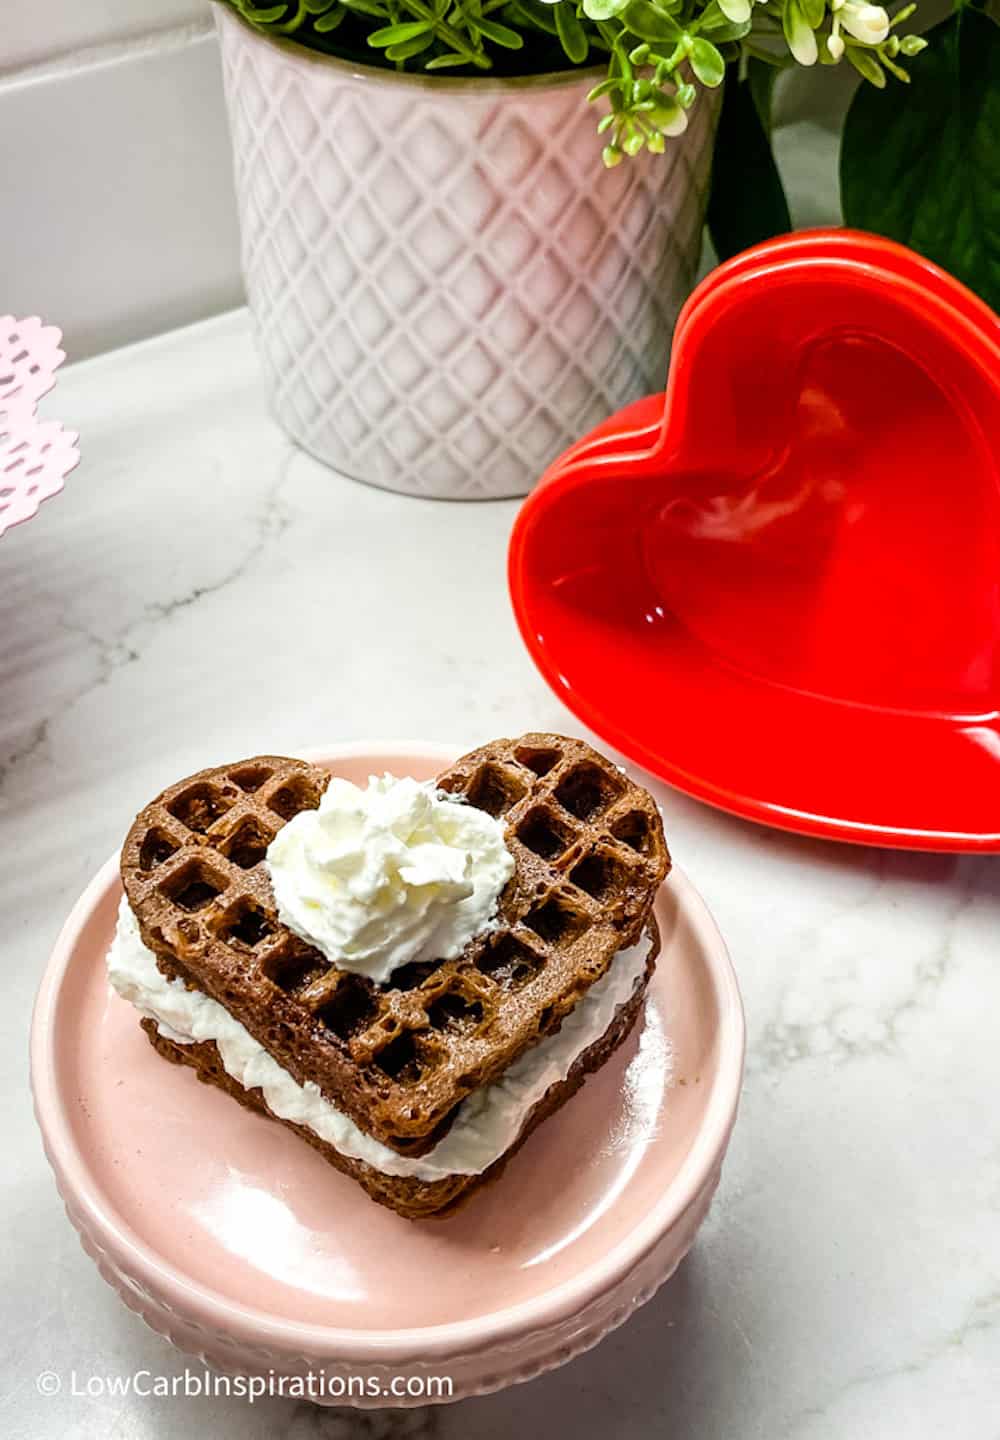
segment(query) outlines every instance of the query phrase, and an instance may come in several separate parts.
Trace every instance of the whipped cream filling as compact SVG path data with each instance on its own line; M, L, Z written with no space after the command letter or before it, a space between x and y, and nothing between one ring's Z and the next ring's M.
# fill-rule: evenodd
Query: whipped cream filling
M260 1088L270 1109L279 1117L304 1126L342 1153L388 1175L434 1181L457 1175L479 1175L515 1144L528 1113L551 1086L565 1079L578 1056L606 1032L618 1008L628 1001L646 966L652 943L648 936L617 955L602 978L594 983L563 1022L560 1030L520 1056L497 1081L471 1094L462 1104L449 1131L428 1154L418 1157L402 1156L364 1132L330 1102L311 1081L300 1086L223 1006L208 996L160 973L151 951L143 944L134 915L123 897L114 939L107 956L109 980L116 991L156 1024L161 1034L179 1044L214 1041L226 1072L246 1089Z
M504 825L492 815L436 788L435 783L388 776L370 778L366 790L338 776L331 780L317 808L299 813L280 830L267 851L267 864L281 922L320 951L333 964L385 984L394 970L416 960L452 958L495 920L500 893L514 872L514 861L504 842Z

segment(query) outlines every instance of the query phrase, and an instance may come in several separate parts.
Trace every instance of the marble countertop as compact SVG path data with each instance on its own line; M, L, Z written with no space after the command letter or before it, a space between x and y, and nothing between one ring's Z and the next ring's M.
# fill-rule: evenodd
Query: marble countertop
M89 1398L36 1393L37 1374L179 1373L185 1362L123 1307L84 1255L63 1213L31 1118L26 1061L28 1021L37 981L66 911L142 802L169 780L226 756L364 736L417 736L466 742L526 729L578 728L533 670L516 634L504 586L504 556L516 503L460 505L405 500L340 479L292 447L269 418L244 313L238 313L67 369L44 410L81 430L84 462L61 496L0 542L5 616L1 646L0 813L6 982L0 1029L5 1148L0 1308L5 1336L0 1426L11 1440L177 1440L197 1433L217 1440L400 1435L505 1440L510 1434L702 1440L911 1440L1000 1436L1000 1043L1000 859L896 854L797 839L753 827L661 789L672 848L712 908L734 954L750 1025L748 1071L740 1121L714 1210L690 1258L654 1301L592 1353L554 1374L504 1394L426 1411L355 1415L283 1400Z

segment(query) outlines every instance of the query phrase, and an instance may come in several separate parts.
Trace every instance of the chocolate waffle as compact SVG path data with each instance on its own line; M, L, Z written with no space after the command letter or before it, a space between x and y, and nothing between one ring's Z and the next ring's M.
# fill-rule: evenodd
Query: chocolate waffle
M259 1089L245 1089L225 1071L215 1042L179 1044L162 1035L153 1020L145 1019L140 1023L158 1054L175 1063L192 1067L200 1080L221 1090L252 1110L278 1120L315 1148L331 1165L363 1186L370 1198L408 1219L438 1218L452 1214L482 1187L498 1178L512 1157L541 1123L550 1117L580 1089L589 1075L600 1069L631 1032L641 1010L648 982L653 972L660 941L654 919L649 926L652 943L646 970L636 983L632 995L618 1009L603 1036L579 1054L565 1079L551 1086L527 1115L515 1143L480 1175L458 1174L434 1181L388 1175L359 1160L346 1157L307 1127L274 1116Z
M458 761L439 776L439 785L502 820L516 871L500 899L497 925L452 960L408 965L382 987L336 967L279 922L264 859L269 841L296 812L317 806L330 776L322 768L279 757L260 757L206 770L164 791L135 821L122 852L122 875L129 904L161 971L214 998L302 1085L310 1081L364 1131L401 1154L423 1155L443 1136L463 1098L495 1079L530 1046L554 1031L619 951L638 942L670 860L653 798L586 743L556 735L534 734L492 743Z

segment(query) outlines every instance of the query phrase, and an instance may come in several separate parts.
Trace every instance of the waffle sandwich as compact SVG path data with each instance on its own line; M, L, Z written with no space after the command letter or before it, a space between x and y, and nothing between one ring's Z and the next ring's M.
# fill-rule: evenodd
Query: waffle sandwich
M497 1173L532 1130L565 1102L627 1036L639 1012L660 943L651 906L670 864L658 810L650 795L586 743L547 733L488 743L439 775L435 793L492 816L512 863L489 924L447 959L424 958L400 966L382 984L332 961L280 917L268 861L269 846L292 819L320 806L331 779L325 768L269 755L203 771L166 790L140 813L125 839L121 863L125 897L109 965L113 984L143 1012L143 1028L161 1056L193 1067L200 1078L289 1126L381 1203L412 1219L444 1213Z

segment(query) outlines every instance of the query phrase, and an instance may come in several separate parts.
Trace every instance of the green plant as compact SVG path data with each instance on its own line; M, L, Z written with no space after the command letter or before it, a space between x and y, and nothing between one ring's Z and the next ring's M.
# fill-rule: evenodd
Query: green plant
M860 0L630 0L374 0L282 0L270 6L257 6L250 0L228 0L247 20L275 35L286 35L319 50L428 71L527 73L598 63L608 72L591 90L592 100L604 99L609 108L597 126L605 138L604 164L614 165L646 148L662 152L668 139L683 132L700 87L714 89L723 83L728 62L756 59L768 65L834 63L844 57L873 82L887 70L906 78L898 57L914 53L924 43L912 35L899 42L895 27L915 9L911 4L892 23L883 9Z
M885 234L908 244L945 267L1000 311L1000 27L986 12L964 5L928 33L929 47L912 65L912 82L901 105L892 106L882 91L866 86L854 99L846 120L841 153L841 195L846 223Z
M604 138L603 163L612 167L646 149L658 153L684 130L700 89L717 89L728 75L717 138L708 222L720 259L790 226L789 212L770 146L770 97L774 75L785 66L849 63L865 82L848 117L842 167L845 218L923 247L996 303L1000 295L1000 31L986 14L965 4L939 31L936 46L904 29L916 6L908 3L894 15L866 0L282 0L270 5L227 0L249 22L262 30L344 58L428 72L521 75L592 65L605 69L589 96L607 107L596 127ZM888 77L904 83L891 98L884 93Z

